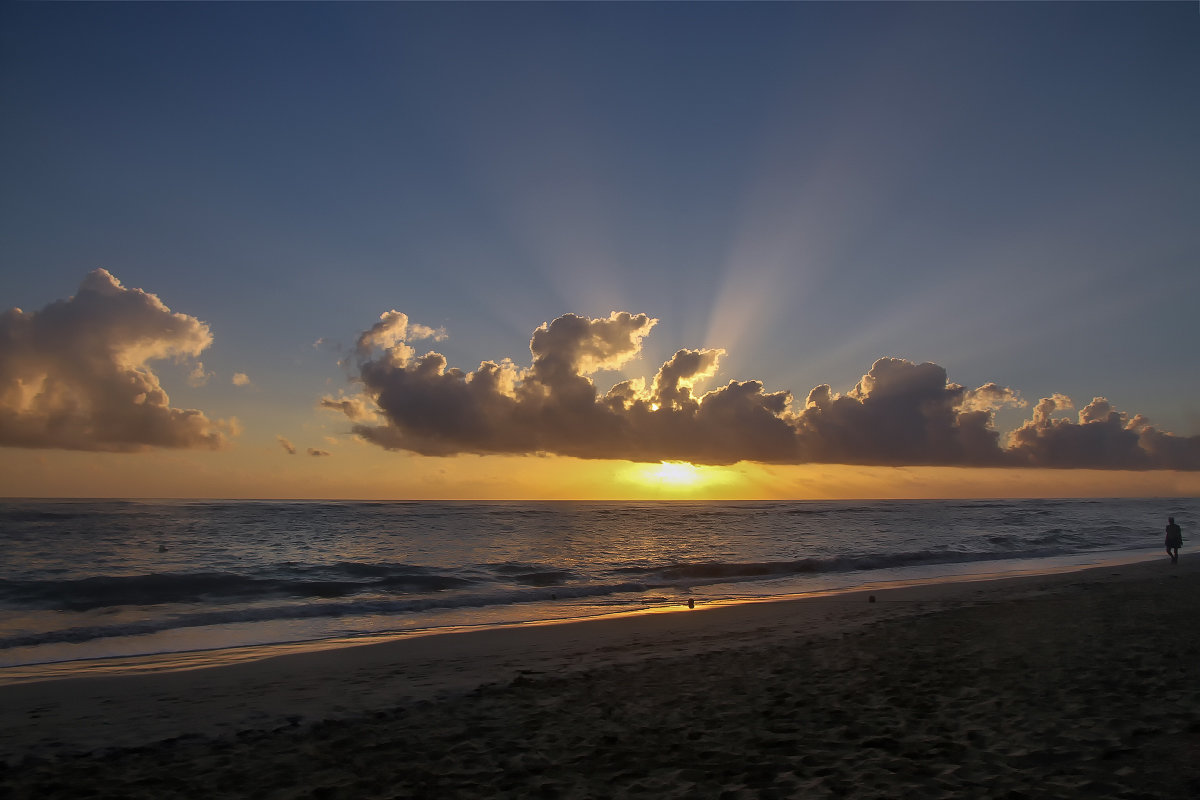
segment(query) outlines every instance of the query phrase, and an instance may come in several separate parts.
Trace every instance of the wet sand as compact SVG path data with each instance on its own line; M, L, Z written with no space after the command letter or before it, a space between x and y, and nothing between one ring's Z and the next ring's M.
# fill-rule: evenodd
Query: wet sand
M1177 567L1162 560L1057 575L922 586L574 623L423 637L184 672L50 681L0 687L0 797L268 798L651 797L1192 798L1200 795L1200 560L1185 553Z

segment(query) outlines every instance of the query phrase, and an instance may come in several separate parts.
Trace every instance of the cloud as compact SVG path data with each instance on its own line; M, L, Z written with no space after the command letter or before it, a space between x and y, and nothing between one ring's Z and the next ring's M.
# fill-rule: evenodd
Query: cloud
M965 411L994 411L1006 407L1026 407L1027 403L1021 397L1019 393L1009 388L1000 386L992 381L975 389L965 392L960 407Z
M298 451L297 447L289 440L282 436L276 436L277 440L283 449L290 455L296 455ZM332 455L329 451L309 447L306 451L307 455L314 457L322 457Z
M251 380L247 374L238 372L233 374L232 379L233 386L248 386L251 384Z
M411 326L407 315L393 309L380 315L379 321L369 329L361 334L356 344L356 349L359 355L368 355L372 349L391 350L399 348L396 352L405 352L409 358L413 351L402 344L407 340L433 338L436 342L447 338L444 329L434 329L428 326L416 324Z
M341 412L355 422L374 420L378 418L377 408L371 399L360 395L349 395L339 394L337 398L328 396L324 397L319 401L318 406L325 409Z
M1033 417L1009 435L1010 453L1019 461L1038 466L1070 468L1075 467L1118 469L1162 468L1188 470L1200 470L1200 436L1180 437L1156 430L1142 415L1131 416L1114 408L1106 398L1096 397L1078 413L1077 421L1049 416L1056 410L1073 409L1071 399L1059 393L1050 398L1043 398L1035 409Z
M846 395L836 395L828 385L817 386L809 394L803 411L797 416L796 425L802 461L815 462L884 465L998 465L1005 459L998 445L999 433L993 429L994 411L1007 405L1021 406L1023 402L1015 391L990 383L973 390L948 381L945 369L933 363L918 364L899 358L880 358Z
M1072 404L1062 394L1038 401L1029 420L1003 442L993 423L996 410L1027 405L1018 392L993 382L971 389L950 381L943 366L881 357L852 389L841 395L826 384L813 388L800 406L789 391L768 391L759 380L735 381L697 395L696 386L718 374L723 349L679 350L652 377L621 380L601 394L594 374L623 367L640 353L642 341L658 321L646 315L617 312L596 320L569 314L537 327L530 340L531 365L525 369L510 360L484 361L472 373L448 366L445 356L432 351L418 357L409 339L430 337L428 327L411 325L407 316L393 309L359 337L356 348L359 395L322 398L320 406L346 414L356 435L383 448L440 456L462 453L541 453L593 458L726 464L744 460L771 463L1076 467L1112 469L1200 469L1200 437L1179 437L1156 430L1141 416L1129 418L1098 397L1072 421L1051 417Z
M153 447L219 449L228 443L227 436L237 435L237 420L212 421L199 410L173 408L149 362L164 359L184 360L197 357L213 340L208 326L194 317L172 311L156 296L138 289L127 289L105 269L89 272L74 297L54 302L39 311L26 312L14 307L0 315L0 446L127 452Z
M187 381L190 386L197 387L204 386L213 375L214 373L210 372L206 372L202 362L197 361L193 369L188 376Z

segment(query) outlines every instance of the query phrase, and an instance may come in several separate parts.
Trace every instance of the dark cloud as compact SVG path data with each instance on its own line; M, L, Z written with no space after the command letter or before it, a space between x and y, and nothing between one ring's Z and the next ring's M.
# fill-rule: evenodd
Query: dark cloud
M531 366L485 361L472 373L448 366L445 357L433 351L418 357L408 343L412 329L425 338L431 329L410 325L406 316L392 310L360 337L356 348L362 394L322 399L321 406L345 413L359 436L383 447L431 455L466 453L549 453L579 457L726 464L744 460L778 463L1075 467L1114 469L1200 469L1200 437L1183 438L1157 431L1139 416L1128 418L1098 397L1074 421L1050 416L1072 404L1061 394L1038 402L1030 419L1003 442L993 423L997 409L1027 405L1015 390L991 382L972 390L949 381L941 365L880 358L849 392L839 395L827 384L812 389L799 409L788 391L767 391L759 381L734 381L697 396L694 386L717 373L722 349L679 350L661 366L648 386L643 378L620 381L601 395L592 377L598 372L620 368L640 353L641 342L658 320L619 311L599 320L568 314L538 328L530 339Z
M322 450L311 447L307 449L307 455L314 457L322 457L332 455L329 451Z
M89 272L75 297L55 302L34 313L13 308L0 315L0 446L112 451L133 451L151 447L218 449L227 443L226 434L235 432L236 422L213 421L197 410L174 408L147 362L163 359L189 359L198 356L213 340L207 325L192 316L173 312L154 295L138 289L127 289L105 269ZM199 364L193 375L204 374Z
M1017 462L1040 466L1069 468L1128 469L1164 468L1186 470L1200 470L1200 436L1180 437L1156 430L1142 415L1130 416L1113 408L1108 399L1097 397L1079 412L1077 421L1050 417L1054 411L1073 408L1070 399L1062 395L1041 399L1034 411L1033 417L1010 435L1010 452Z

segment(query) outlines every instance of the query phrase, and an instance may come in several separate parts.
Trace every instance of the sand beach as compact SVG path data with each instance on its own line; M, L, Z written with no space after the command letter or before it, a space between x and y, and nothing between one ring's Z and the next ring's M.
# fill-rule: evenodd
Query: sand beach
M1177 566L1162 560L1059 574L870 590L830 596L679 611L583 622L447 634L270 658L208 669L21 683L0 687L0 798L311 798L596 797L747 798L756 797L1189 798L1200 794L1200 560L1185 553Z

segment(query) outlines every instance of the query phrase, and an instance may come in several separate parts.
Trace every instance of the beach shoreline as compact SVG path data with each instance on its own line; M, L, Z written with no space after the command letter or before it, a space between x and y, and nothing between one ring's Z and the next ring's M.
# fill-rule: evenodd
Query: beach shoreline
M603 787L705 797L711 791L838 794L838 786L868 797L919 789L925 794L1043 784L1037 796L1078 796L1104 789L1136 792L1138 782L1155 787L1154 797L1188 796L1198 776L1162 753L1200 745L1200 694L1192 686L1200 626L1200 562L1185 555L1176 566L1165 559L1059 573L859 590L842 594L419 637L263 659L206 669L58 680L0 686L0 761L8 765L0 781L18 797L72 796L72 776L101 772L127 796L196 796L162 789L206 764L274 763L278 775L251 775L207 796L301 796L317 785L337 796L419 796L436 785L444 796L603 796ZM374 772L368 763L311 774L298 753L355 753L364 748L388 753ZM933 775L916 763L933 751L941 760ZM599 757L613 769L583 769L578 759ZM512 785L489 793L486 776ZM662 753L644 752L655 736L663 740ZM507 720L499 727L478 722L481 716Z
M117 676L149 675L164 672L216 668L283 656L395 642L412 638L459 634L490 630L509 630L529 626L561 625L660 613L675 613L691 610L683 598L601 611L593 609L570 615L529 616L512 621L414 627L352 635L153 652L0 665L0 686L55 680ZM1070 554L1047 558L1027 558L928 565L919 568L881 569L830 577L833 581L773 584L770 593L728 594L722 589L740 586L736 583L703 587L691 597L695 610L742 604L787 602L861 592L946 583L993 581L1011 578L1070 572L1158 560L1160 552L1146 548L1138 550L1115 550ZM715 597L706 592L716 589Z

